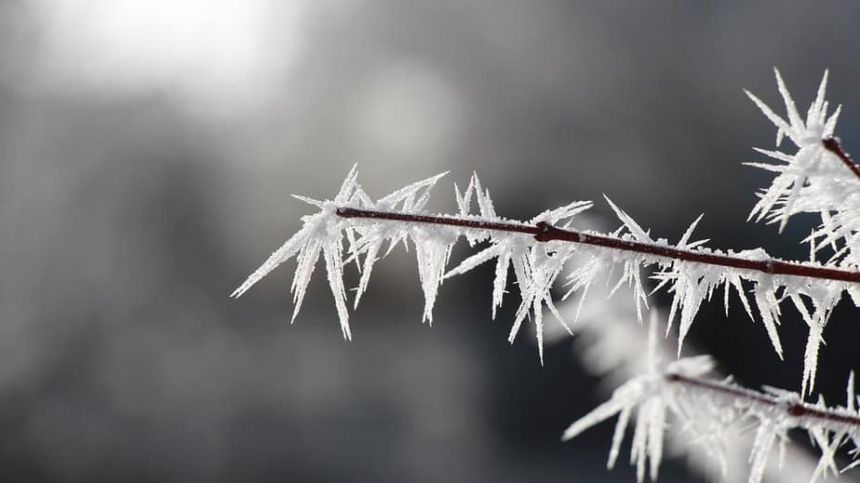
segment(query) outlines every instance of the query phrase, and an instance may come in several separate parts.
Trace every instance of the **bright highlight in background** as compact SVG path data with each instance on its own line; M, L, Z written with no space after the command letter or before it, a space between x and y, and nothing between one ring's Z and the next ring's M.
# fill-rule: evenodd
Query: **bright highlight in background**
M106 95L162 90L179 96L198 108L231 111L256 104L297 54L300 34L299 26L303 0L277 1L257 0L40 0L35 6L44 29L43 57L39 74L42 85L80 88Z

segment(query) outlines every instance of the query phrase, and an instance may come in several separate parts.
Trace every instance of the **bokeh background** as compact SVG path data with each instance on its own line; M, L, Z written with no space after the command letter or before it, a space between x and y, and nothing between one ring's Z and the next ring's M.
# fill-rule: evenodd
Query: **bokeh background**
M394 0L0 0L0 481L634 481L631 469L603 470L612 426L607 424L568 444L558 442L562 429L605 397L566 340L548 349L544 368L526 333L512 347L505 341L516 300L512 296L496 322L490 322L490 274L486 268L443 285L432 329L420 323L422 299L412 254L397 252L378 265L364 302L352 318L354 342L343 342L324 278L318 271L301 315L291 327L290 264L277 271L237 302L227 295L275 248L300 226L299 218L310 211L290 193L322 198L334 193L350 166L358 162L366 191L378 195L440 171L452 171L437 189L435 209L453 208L453 180L465 184L474 169L491 190L500 214L522 218L575 199L601 200L604 192L654 233L674 241L701 211L706 214L698 232L725 249L763 246L774 255L805 258L806 219L794 220L780 237L774 228L744 221L768 175L740 163L761 158L749 148L773 146L774 130L742 93L744 87L779 105L771 66L779 66L804 109L824 69L831 68L830 100L847 105L838 130L848 151L860 152L859 3L852 1L812 2L621 2L476 0L417 2ZM778 361L761 326L711 303L693 326L690 341L745 384L799 388L805 328L790 309L782 325L786 362ZM827 330L818 386L829 402L842 402L848 371L860 369L855 311L841 306ZM697 481L679 458L668 462L661 481ZM601 201L593 212L610 215Z

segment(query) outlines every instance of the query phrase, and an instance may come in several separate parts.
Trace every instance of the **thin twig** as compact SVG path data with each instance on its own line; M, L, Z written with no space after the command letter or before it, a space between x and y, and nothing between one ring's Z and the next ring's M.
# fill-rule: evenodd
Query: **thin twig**
M740 399L775 407L784 406L787 413L794 417L804 417L817 419L838 425L848 425L860 427L860 417L848 414L838 410L816 407L803 402L793 402L787 403L778 397L744 388L735 386L719 381L696 378L675 374L667 374L666 379L671 382L700 388L730 396L735 399Z
M838 138L834 137L830 137L821 141L826 149L836 155L854 174L860 180L860 167L856 164L855 164L850 156L842 147Z
M848 282L860 283L860 272L850 271L817 266L812 266L778 260L753 260L730 256L679 249L672 247L620 239L612 237L561 229L544 222L533 225L508 222L495 222L451 216L414 214L360 209L341 206L336 212L340 216L346 218L358 218L463 227L480 230L515 232L534 236L539 242L558 241L578 243L625 251L634 252L697 263L757 271L774 275L787 275Z

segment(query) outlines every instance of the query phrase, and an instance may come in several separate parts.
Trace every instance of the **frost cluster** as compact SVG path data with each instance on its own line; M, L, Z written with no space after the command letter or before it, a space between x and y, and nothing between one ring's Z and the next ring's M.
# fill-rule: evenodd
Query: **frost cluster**
M664 433L671 428L704 451L720 466L723 474L727 472L727 455L733 451L740 432L752 430L754 434L750 457L749 483L762 482L772 448L778 445L783 460L789 430L797 428L805 430L821 453L811 480L840 473L836 460L837 449L848 443L860 449L860 413L857 409L858 398L855 394L853 372L848 381L846 406L828 408L821 397L816 404L803 403L800 394L768 387L762 392L749 390L732 382L731 378L720 380L705 377L713 370L713 363L708 356L682 358L666 363L660 360L654 320L652 319L649 337L648 366L644 374L632 378L615 390L611 398L572 424L563 434L562 440L570 440L593 426L618 414L607 465L611 469L616 462L626 430L631 418L635 419L631 450L631 464L636 465L638 481L643 481L647 471L652 481L656 479L664 451Z
M807 405L801 401L814 387L819 349L830 314L846 291L857 306L860 296L859 284L819 275L786 274L771 269L776 265L818 270L857 271L860 260L853 251L860 229L860 178L843 165L844 159L824 144L832 138L840 108L829 114L825 97L826 73L804 120L777 71L777 83L788 114L784 120L752 94L746 93L777 128L777 146L788 136L796 148L783 151L757 150L775 160L774 164L750 163L777 174L770 186L762 191L749 217L785 227L792 214L817 212L822 222L808 237L810 261L787 262L770 257L764 250L726 251L706 247L707 240L693 240L697 218L674 244L652 235L609 199L605 199L620 221L620 228L608 233L573 229L576 216L593 206L591 201L576 201L521 222L498 216L489 193L474 174L462 193L455 184L456 214L431 214L425 210L432 189L445 173L419 181L374 200L358 184L356 167L351 170L334 198L322 201L296 196L320 210L303 218L303 227L270 256L232 295L239 297L279 265L295 256L297 265L291 288L295 304L293 319L298 314L313 271L322 255L344 338L351 339L344 274L345 266L353 262L361 273L353 302L354 308L368 287L374 264L401 244L415 252L424 299L423 320L431 324L438 291L443 281L491 261L495 264L492 298L493 319L511 284L519 291L519 302L508 340L513 342L527 319L534 324L539 356L543 362L544 310L548 311L567 333L573 330L556 307L553 292L558 285L565 288L561 300L578 293L580 307L593 284L607 281L614 289L629 286L640 323L649 298L642 268L648 268L657 288L673 294L668 327L678 320L678 354L702 303L719 291L727 312L732 298L737 297L749 318L760 320L778 356L783 357L778 327L784 305L795 306L809 328L800 395L752 392L735 386L729 381L682 385L679 381L699 380L712 366L706 358L680 359L662 366L655 361L646 373L621 386L610 400L579 421L564 434L566 439L617 413L620 419L610 454L610 466L614 463L626 423L636 413L632 455L641 481L648 460L654 478L662 455L662 438L667 413L677 416L688 431L700 431L704 439L720 434L715 429L753 420L757 428L750 481L759 482L771 445L784 439L788 428L806 428L823 451L819 473L834 469L833 451L847 440L857 441L857 426L839 425L786 413L788 405ZM479 251L449 268L453 245L462 237ZM711 261L715 259L745 261L750 268L734 268ZM840 412L857 415L852 396ZM548 235L562 231L568 236L561 240Z

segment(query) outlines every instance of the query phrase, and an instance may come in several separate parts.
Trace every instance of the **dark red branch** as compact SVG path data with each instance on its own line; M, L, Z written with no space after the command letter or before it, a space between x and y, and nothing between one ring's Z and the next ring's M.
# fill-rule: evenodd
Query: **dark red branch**
M752 260L726 255L711 254L640 242L624 240L612 237L560 229L544 222L532 225L509 222L492 222L475 219L436 215L424 215L368 210L343 207L337 209L337 214L343 217L442 225L484 230L513 232L531 235L541 242L554 241L564 241L675 259L690 262L757 271L769 274L799 276L820 279L860 283L860 272L805 265L777 260Z
M848 153L844 151L838 138L832 137L823 140L822 142L825 148L837 156L854 174L860 180L860 167L856 164L854 162Z
M738 398L753 401L757 403L769 406L775 406L785 405L787 413L794 417L808 417L818 419L836 424L845 425L860 426L860 417L841 413L833 410L818 408L802 402L795 402L787 404L783 401L773 396L744 388L728 385L722 382L688 377L676 374L667 374L666 379L673 382L697 387Z

